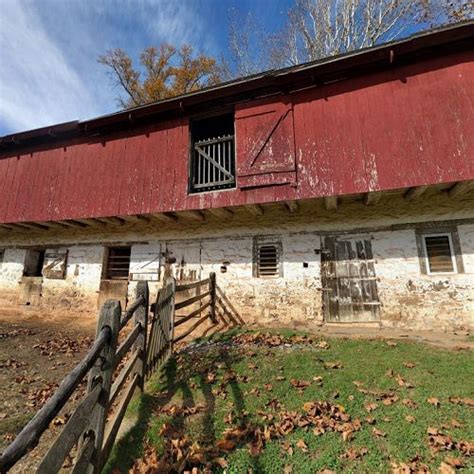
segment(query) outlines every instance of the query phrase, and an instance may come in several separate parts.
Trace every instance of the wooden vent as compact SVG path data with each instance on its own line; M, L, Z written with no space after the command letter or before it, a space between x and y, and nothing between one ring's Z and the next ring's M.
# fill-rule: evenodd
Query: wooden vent
M451 240L449 235L435 235L431 236L425 236L424 239L426 254L428 265L429 273L451 273L456 271L455 266L452 249Z
M107 269L105 277L107 279L128 279L130 266L131 247L116 247L114 248L109 248L108 251L107 265L106 267Z
M280 272L279 257L279 249L277 245L273 244L263 244L258 247L257 271L259 277L265 277L278 276Z

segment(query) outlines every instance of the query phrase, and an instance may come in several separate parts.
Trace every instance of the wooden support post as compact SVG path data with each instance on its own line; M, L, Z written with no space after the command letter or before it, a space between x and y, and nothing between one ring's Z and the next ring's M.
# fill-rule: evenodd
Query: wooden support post
M140 379L139 386L142 392L144 391L144 386L146 371L147 338L148 315L149 309L149 294L148 283L145 281L139 281L136 288L136 298L143 297L144 301L137 309L134 314L134 323L141 326L141 331L135 343L135 350L140 353L135 372L139 375Z
M99 472L104 462L102 458L102 449L104 437L104 432L109 404L109 398L113 372L114 358L117 346L118 336L120 326L121 308L119 301L115 300L107 300L101 308L96 338L103 328L109 326L111 333L108 343L102 350L95 367L91 369L89 376L88 388L88 392L91 392L97 384L101 384L102 390L95 410L91 417L91 429L94 433L94 452L89 466L86 472L95 474Z
M210 279L209 287L210 295L210 317L213 323L217 323L216 314L216 276L215 272L211 272L209 277Z

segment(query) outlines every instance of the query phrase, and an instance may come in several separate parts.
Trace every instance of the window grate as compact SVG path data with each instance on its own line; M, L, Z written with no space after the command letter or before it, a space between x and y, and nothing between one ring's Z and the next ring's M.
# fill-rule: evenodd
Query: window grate
M424 236L424 243L427 262L427 266L429 273L452 273L456 272L456 266L452 244L450 234L441 234L439 235L430 235Z
M257 277L274 277L280 275L280 252L279 245L273 244L259 244L257 250Z
M200 141L194 143L194 147L192 161L192 167L191 187L193 192L200 192L212 190L230 188L235 186L235 162L234 139L235 138L231 135Z
M107 258L105 278L115 280L124 279L128 279L129 275L130 263L131 251L131 247L115 247L108 249L108 254Z

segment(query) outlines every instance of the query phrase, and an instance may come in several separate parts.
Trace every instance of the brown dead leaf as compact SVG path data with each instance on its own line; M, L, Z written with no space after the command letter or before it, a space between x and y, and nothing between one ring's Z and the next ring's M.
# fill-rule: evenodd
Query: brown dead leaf
M411 362L404 362L403 365L407 368L413 368L417 365L415 363Z
M447 456L444 461L446 463L451 466L455 468L462 468L464 467L464 463L462 459L449 456Z
M365 405L365 409L370 413L372 411L373 411L378 408L378 404L373 402Z
M296 445L301 451L306 452L308 451L308 447L304 441L303 439L299 439L296 444Z
M351 460L355 460L362 457L368 453L368 449L364 447L359 449L355 448L350 448L346 450L344 454L340 457Z
M405 418L406 421L410 423L414 423L416 420L416 418L415 417L410 415L406 415Z
M386 437L386 433L374 427L372 430L372 433L377 437Z
M394 347L398 345L397 342L393 341L387 341L386 345L387 344L389 346Z
M435 397L429 397L427 400L428 403L436 407L439 407L440 405L439 399Z
M413 400L409 399L403 399L402 402L402 404L410 408L415 409L419 406Z
M216 441L216 447L221 450L226 451L230 451L234 450L236 446L235 442L229 439L223 439Z
M328 369L338 369L343 367L341 362L337 361L333 362L326 362L324 363L324 367Z
M367 417L366 419L365 417L365 421L370 425L374 425L376 422L375 418L371 417Z
M440 474L455 474L455 469L450 465L444 462L441 462L439 469Z

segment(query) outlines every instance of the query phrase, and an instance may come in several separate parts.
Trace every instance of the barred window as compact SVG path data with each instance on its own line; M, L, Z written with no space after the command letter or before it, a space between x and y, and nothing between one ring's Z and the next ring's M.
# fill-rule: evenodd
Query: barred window
M122 247L112 247L108 248L108 251L106 264L105 279L119 280L122 279L128 279L129 275L130 264L131 248L130 246Z
M282 255L281 244L280 242L257 241L254 247L255 253L254 260L255 262L254 275L259 278L266 278L282 276L282 270L281 259Z
M423 236L423 240L428 274L438 273L456 273L457 269L456 262L451 235L447 233L445 234L429 234Z

